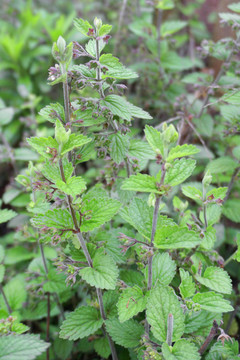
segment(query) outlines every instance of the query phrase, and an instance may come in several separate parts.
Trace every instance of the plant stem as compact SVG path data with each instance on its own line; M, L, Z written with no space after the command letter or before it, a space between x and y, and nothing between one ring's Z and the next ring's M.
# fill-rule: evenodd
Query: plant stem
M10 306L4 291L2 284L0 282L0 292L1 292L6 306L9 314L11 314L12 310Z
M224 204L228 199L229 197L234 184L234 182L237 177L240 170L240 166L238 167L234 170L234 171L228 186L227 192L223 201Z
M228 265L227 264L231 262L232 261L234 257L237 252L237 249L233 254L228 257L228 258L224 263L224 267Z
M100 66L101 65L97 66L97 72L96 70L97 75L97 79L99 82L99 90L101 98L104 98L105 97L104 92L102 87L101 78L101 70ZM96 58L97 62L99 62L100 54L99 44L99 40L96 39Z
M93 268L93 264L92 259L87 248L86 243L83 237L77 221L76 214L74 209L72 205L72 200L70 195L66 196L69 209L74 225L77 237L79 241L84 254L88 263L89 267ZM106 316L103 303L103 298L101 289L97 288L96 287L96 291L98 299L101 316L102 316L103 320L106 320ZM104 331L106 334L112 354L112 359L114 360L118 360L117 354L116 351L115 346L109 334L108 334L103 326ZM62 161L62 158L60 158L59 163L60 170L61 176L63 181L66 182Z
M198 352L201 354L199 355L203 355L203 354L206 350L209 345L213 339L218 333L218 330L219 328L217 323L215 319L213 322L213 325L210 331L210 332L202 346L200 348Z
M49 338L50 328L50 309L51 311L50 305L51 307L50 302L50 294L48 291L47 296L47 321L46 338L46 342L49 342L50 336ZM47 360L51 359L49 357L49 347L46 352L46 360Z

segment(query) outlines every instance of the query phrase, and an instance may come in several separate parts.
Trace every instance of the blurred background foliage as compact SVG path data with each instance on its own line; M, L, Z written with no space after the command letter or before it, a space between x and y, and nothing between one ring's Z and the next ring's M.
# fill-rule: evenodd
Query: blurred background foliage
M140 78L127 81L126 97L134 104L148 111L154 117L150 125L157 126L170 119L181 129L181 143L188 142L197 144L201 149L195 174L195 182L207 164L214 177L214 183L221 187L228 184L239 166L240 152L239 120L240 112L236 104L216 105L200 113L207 86L211 83L219 70L225 55L221 50L221 39L233 36L231 27L220 27L218 12L225 12L229 1L201 0L145 0L95 0L69 1L57 0L53 1L41 0L30 1L18 0L1 0L0 34L0 185L2 201L2 208L14 209L19 214L7 224L2 225L0 243L6 247L6 264L9 270L8 279L17 269L21 273L26 267L26 262L34 257L34 238L26 224L29 217L26 208L30 201L30 197L14 179L17 174L24 173L29 160L34 162L39 157L27 146L26 138L35 134L45 136L53 133L39 113L41 108L50 103L62 98L62 90L57 86L51 87L47 84L48 68L54 64L51 54L52 43L61 35L68 41L86 42L72 26L73 17L81 17L92 21L95 16L102 18L104 23L113 24L112 38L108 45L108 50L121 59L124 64L138 72ZM217 226L218 238L216 246L225 259L232 255L237 247L240 218L239 182L235 181L230 198L224 206L222 222ZM240 84L239 74L230 70L221 79L220 86L230 89L237 89ZM89 184L101 174L97 157L83 167ZM239 263L230 261L227 268L234 280L234 285L237 295L239 290L237 284L240 279ZM238 333L238 323L234 320L226 323L231 336ZM133 124L133 133L140 136L145 122L138 120ZM147 164L143 162L140 167L151 173L155 171L154 163ZM219 92L210 95L210 101L214 103L223 93L220 87ZM56 256L55 250L48 248L47 257L52 258ZM208 45L199 47L205 39L211 40ZM213 42L217 42L218 49L213 46Z

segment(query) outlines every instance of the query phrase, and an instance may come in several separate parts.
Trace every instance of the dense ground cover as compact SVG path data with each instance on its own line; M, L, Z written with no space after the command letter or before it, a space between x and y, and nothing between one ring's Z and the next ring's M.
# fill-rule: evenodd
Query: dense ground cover
M238 342L239 314L239 236L240 209L239 188L240 132L239 49L240 3L231 4L227 10L218 14L212 12L205 21L200 21L205 4L203 0L192 2L163 0L159 1L107 1L68 4L67 16L62 14L66 9L61 1L54 5L42 3L3 2L4 14L1 20L0 53L1 88L0 111L1 141L0 149L1 161L0 316L0 359L98 359L102 358L131 359L237 359L239 354ZM227 37L213 42L213 26L226 29Z

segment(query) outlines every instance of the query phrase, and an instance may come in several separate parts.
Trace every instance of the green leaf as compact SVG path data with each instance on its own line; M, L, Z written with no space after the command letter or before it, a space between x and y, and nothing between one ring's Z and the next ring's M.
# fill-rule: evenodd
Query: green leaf
M174 21L167 21L162 24L161 29L161 36L164 37L171 35L179 31L185 27L186 25L187 27L187 22L185 21L176 20Z
M236 3L233 3L229 5L228 6L229 9L235 12L240 13L240 2Z
M202 276L196 274L195 276L198 282L212 290L225 294L231 294L232 290L231 278L229 277L228 273L221 268L212 266L207 268Z
M182 191L184 195L198 202L199 203L203 202L202 201L203 196L202 191L192 186L183 185L182 187Z
M31 335L28 334L24 335L12 335L4 336L0 337L0 360L31 360L36 359L38 355L42 354L51 344L47 343L40 339L39 335Z
M195 168L196 164L196 161L192 159L188 159L182 158L184 159L177 160L173 163L171 167L167 170L165 178L164 183L168 185L175 186L180 184L186 180L192 173Z
M192 155L197 153L200 151L196 146L192 145L185 144L183 145L179 145L171 149L168 155L167 160L167 161L171 161L177 158L179 158Z
M155 238L154 242L156 247L162 249L168 249L189 248L193 248L201 242L201 240L199 234L195 233L196 232L190 230L189 231L187 227L180 227L177 225L173 226L164 226L160 229L156 230Z
M112 29L112 25L104 24L104 26L103 24L99 30L98 35L100 36L104 36L108 34L111 30Z
M194 296L192 300L196 303L200 305L202 309L215 313L217 313L230 312L234 310L233 308L228 301L223 298L223 295L212 292L207 292L203 293L198 293Z
M120 164L126 157L126 155L128 147L128 137L123 135L119 133L118 133L111 136L110 151L111 158L118 164Z
M236 161L230 157L226 156L225 156L215 159L208 163L207 167L206 168L206 172L207 170L212 174L218 174L228 172L233 172L234 170L238 165L237 161Z
M79 177L73 176L66 180L66 182L65 182L61 180L57 180L56 183L57 188L66 194L70 195L74 197L81 194L85 189L86 191L86 183L84 179L82 177L78 176Z
M11 308L14 311L22 308L23 303L27 300L27 293L25 287L25 283L23 278L21 275L17 275L17 276L11 279L4 287L4 292ZM6 309L6 305L1 294L0 299L0 307Z
M227 200L223 207L223 214L229 219L234 222L239 223L240 221L240 200L238 199L229 199L231 200Z
M42 169L41 170L42 174L50 181L55 183L60 180L61 181L62 179L59 167L59 165L51 162L52 161L46 161ZM62 162L63 164L63 168L66 181L67 180L70 178L73 172L73 166L65 157Z
M90 200L85 202L80 211L87 214L87 216L82 218L81 231L84 232L90 231L98 227L111 220L121 207L121 203L119 201L109 198L100 197L97 199L93 198Z
M14 321L11 327L11 331L17 334L22 334L30 330L30 328L24 324Z
M102 74L102 78L109 78L107 77L118 79L126 79L137 78L138 74L130 69L125 67L120 61L119 63L119 59L115 57L111 54L102 54L99 60L101 65L105 66L108 70Z
M67 360L71 354L73 347L73 341L72 341L61 339L58 336L54 341L54 352L57 356L59 358L63 360Z
M39 115L43 117L46 120L50 121L51 123L55 123L56 119L58 119L60 118L64 123L65 119L65 115L63 106L59 103L50 103L50 104L46 106L40 110Z
M9 124L12 120L15 112L13 107L4 107L6 108L1 108L0 111L0 126L3 126Z
M225 21L230 22L230 24L234 24L235 23L240 24L240 16L236 14L230 13L219 13L220 18Z
M0 263L2 263L4 259L5 255L5 250L3 246L1 244L0 246Z
M58 149L58 144L56 140L51 137L46 138L42 137L32 137L26 139L29 145L35 149L39 154L48 159L52 159L52 155L47 152L50 148Z
M149 298L147 305L147 319L151 327L152 332L154 336L160 341L166 341L167 335L167 329L168 315L171 314L173 315L173 342L179 339L183 335L184 331L184 316L182 308L180 303L172 288L165 286L160 285L151 290Z
M70 151L71 151L76 148L80 147L88 143L93 140L91 138L87 138L87 137L81 134L77 134L73 133L75 134L71 134L68 141L64 144L62 148L61 155L63 155Z
M107 331L110 335L115 343L124 347L129 348L135 347L139 345L141 338L144 333L144 327L136 321L132 319L124 322L125 323L120 323L118 319L110 319L106 321L106 325Z
M59 337L64 339L73 340L81 339L87 336L94 334L103 324L103 320L100 315L100 312L95 308L88 306L82 306L69 314L66 320L62 323L60 332Z
M206 360L220 360L225 359L234 360L238 360L239 358L239 343L235 339L231 339L231 341L225 341L224 344L220 341L215 343L211 348L209 352L206 357Z
M111 353L111 350L108 341L109 340L105 337L101 337L103 338L99 338L94 341L94 348L98 355L102 358L108 359Z
M216 204L209 204L206 212L208 224L209 226L214 224L218 222L220 218L222 210L222 207ZM204 219L203 212L202 210L200 213L200 219L204 224Z
M0 282L1 284L4 278L5 270L5 266L2 264L0 264Z
M44 214L39 214L31 220L33 226L38 227L36 228L41 228L45 226L50 228L63 229L73 229L74 227L73 221L71 215L67 209L55 209L53 210L49 210Z
M181 283L179 287L180 292L183 299L192 297L195 293L195 284L192 277L188 272L181 268L180 269Z
M176 265L168 253L161 253L163 254L158 254L154 255L152 265L152 282L154 287L157 284L165 285L166 286L170 284L175 275L176 271ZM148 267L146 267L146 277L147 279L148 271Z
M220 188L215 188L207 192L206 197L207 198L211 196L214 196L214 199L219 199L223 200L224 199L228 188L226 187L218 187Z
M160 154L163 156L164 154L164 146L163 142L162 135L159 131L152 127L153 126L146 125L145 128L145 135L147 140L149 144L152 148L155 153Z
M80 18L79 19L75 18L77 19L74 19L74 25L79 32L85 36L89 37L88 33L89 31L89 29L93 29L93 28L89 22Z
M143 292L142 291L138 286L134 286L133 288L125 288L120 296L117 304L119 319L121 323L132 318L132 317L145 310L147 301L147 296L144 296Z
M203 310L198 311L194 311L190 310L191 311L187 311L185 321L185 331L184 329L185 334L190 334L195 333L201 336L207 336L212 328L213 320L217 320L217 322L220 317L221 319L221 314L218 314Z
M164 358L168 360L200 360L200 355L196 346L196 345L185 339L180 339L182 340L179 340L171 347L164 343L162 347L162 350Z
M150 147L148 143L141 140L136 139L132 139L131 141L130 139L130 145L128 151L128 155L131 157L137 158L141 160L142 159L147 159L147 160L151 159L155 159L156 155L155 153Z
M171 0L158 0L156 7L157 8L163 10L169 10L174 8L174 2Z
M47 277L48 281L44 283L43 288L43 289L45 292L54 293L58 293L58 294L65 291L66 289L66 282L65 284L66 276L62 273L57 273L55 269L51 269L48 273Z
M114 115L116 115L126 120L130 121L132 117L134 117L144 119L150 119L152 118L148 113L141 109L128 102L122 97L112 94L114 95L109 95L104 98L104 100L101 100L101 105L108 108L112 113Z
M0 210L0 224L3 223L4 223L8 221L17 216L17 213L16 212L12 210L4 209L5 210Z
M128 190L142 192L151 192L161 194L161 191L158 190L156 184L157 183L156 179L152 176L145 174L138 173L137 175L131 175L129 178L125 179L122 185L121 189L124 190Z
M216 240L216 229L209 225L204 233L204 237L201 243L201 249L202 247L208 250L212 249Z
M108 255L104 254L104 250L101 248L96 251L96 252L93 258L93 267L88 267L84 268L79 271L79 275L89 284L97 288L104 289L115 289L116 283L118 276L118 269L115 263L112 258Z

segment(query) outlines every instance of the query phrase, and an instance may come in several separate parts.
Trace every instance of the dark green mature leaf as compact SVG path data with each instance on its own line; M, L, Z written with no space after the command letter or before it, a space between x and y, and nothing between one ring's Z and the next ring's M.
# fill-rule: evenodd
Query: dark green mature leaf
M125 179L122 185L121 189L125 190L129 190L143 192L151 192L160 194L161 193L157 188L156 183L157 183L156 179L152 176L145 174L138 173L137 175L131 175L129 178Z
M111 354L111 350L109 345L108 340L106 337L101 337L103 338L99 338L94 341L94 348L97 353L101 358L105 358L105 359L109 358L110 354Z
M180 227L177 225L173 226L164 226L161 228L156 230L155 238L154 242L156 247L160 249L168 249L189 248L193 248L201 242L201 240L199 234L195 233L196 232L190 230L189 231L187 227Z
M173 163L171 167L167 170L165 178L164 183L169 185L174 186L178 185L185 181L192 173L196 165L196 161L192 159L188 159L182 158L184 159L177 160Z
M233 172L234 170L238 165L237 161L228 156L222 156L222 157L215 159L209 162L207 166L206 171L208 170L211 174L218 174L226 172Z
M151 327L154 336L160 341L166 341L167 335L167 329L168 315L172 313L173 319L173 342L181 338L184 332L184 316L182 308L180 303L172 288L165 286L159 285L151 291L147 305L147 319Z
M0 360L31 360L36 359L36 357L46 351L50 344L45 342L37 335L31 335L28 334L24 335L12 335L4 336L0 337Z
M227 200L223 207L223 213L226 217L232 221L237 223L240 222L240 200L238 199L231 199Z
M176 21L166 21L162 24L161 29L161 36L163 37L171 35L179 31L187 25L187 22L185 21L177 20L179 21L174 20Z
M200 334L204 336L209 334L209 332L212 327L213 321L214 319L218 321L222 314L218 314L210 312L205 310L195 311L191 311L191 310L186 313L185 322L185 328L184 333L188 334L195 333Z
M126 157L127 150L128 148L128 144L129 140L127 136L122 135L119 133L118 133L111 136L110 151L111 158L118 164L122 162Z
M131 319L131 318L144 310L145 310L147 301L147 296L143 294L142 289L137 286L135 286L131 288L130 287L123 290L123 291L119 298L117 305L118 309L118 313L120 322L124 322L127 320Z
M207 287L215 291L225 294L231 294L232 290L232 286L231 279L226 271L225 272L222 268L211 266L206 269L203 275L204 276L196 275L195 276L198 282Z
M223 295L212 292L207 292L203 293L198 293L193 297L193 301L198 304L200 304L202 309L212 312L217 313L229 312L234 310L233 308L228 301L223 298Z
M152 282L154 287L156 285L154 284L158 284L165 285L166 286L170 284L175 275L176 271L176 265L168 253L161 253L163 254L158 254L154 255L152 265ZM146 268L146 277L147 279L148 271L148 265Z
M196 345L185 339L180 339L182 340L179 340L171 347L164 343L162 347L162 351L165 359L172 360L200 360L200 355L196 346Z
M106 321L106 327L108 332L112 338L114 342L124 347L129 348L135 347L139 345L141 338L144 333L144 327L136 321L132 319L129 320L124 322L125 323L120 323L118 319L110 319Z
M82 306L69 314L66 320L62 323L60 332L59 336L64 339L73 340L81 339L85 337L95 333L103 324L103 320L100 315L100 312L95 308L88 306Z
M125 67L120 63L118 58L115 57L111 54L102 54L99 60L101 64L102 65L107 67L108 69L102 76L103 79L108 77L118 79L126 79L137 78L138 74L130 69Z
M88 215L82 219L81 227L81 231L85 232L90 231L102 225L106 222L110 221L120 208L121 204L119 201L105 197L101 197L97 198L93 198L88 201L86 201L80 211Z
M92 286L102 289L115 289L117 279L118 275L118 269L115 263L112 258L108 255L104 254L104 250L101 248L96 251L96 252L93 258L93 267L88 267L84 268L79 271L80 276L88 283Z
M24 279L22 275L18 275L14 277L4 286L4 292L10 306L12 310L13 311L21 309L24 302L26 301L27 297L27 292L25 287L25 283ZM5 302L1 294L0 299L0 308L6 309L7 310Z
M36 228L41 228L45 226L50 228L63 229L73 229L74 227L73 221L71 215L67 209L55 209L53 210L49 210L44 214L39 214L31 220L33 226L38 227Z

